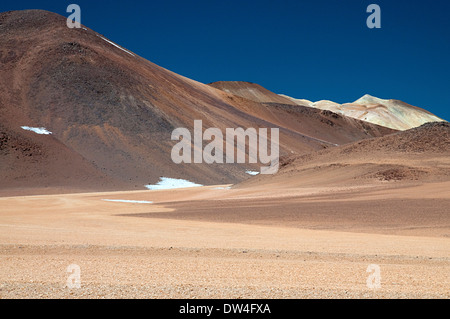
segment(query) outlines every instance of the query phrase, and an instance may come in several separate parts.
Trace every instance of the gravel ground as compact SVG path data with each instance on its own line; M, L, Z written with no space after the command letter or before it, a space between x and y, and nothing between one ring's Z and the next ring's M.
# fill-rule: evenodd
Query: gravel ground
M133 192L49 195L0 198L0 298L16 299L27 298L47 299L60 298L96 299L101 298L149 298L156 299L179 298L273 299L308 298L450 298L450 249L448 214L441 214L443 199L449 198L440 185L430 185L422 187L390 189L362 190L351 198L358 198L358 207L365 207L360 214L350 213L341 202L343 195L328 190L321 201L337 203L326 220L322 215L298 215L299 222L306 222L318 229L284 226L285 214L266 215L263 226L247 223L233 215L227 220L197 220L181 219L178 212L165 203L176 199L195 207L197 200L202 213L219 214L225 210L214 209L220 204L210 200L220 194L236 196L244 195L232 209L236 214L240 212L248 214L248 207L263 208L267 205L246 191L220 192L206 188L155 192ZM434 213L415 215L417 219L412 220L396 215L388 234L379 231L385 224L366 222L371 218L380 221L393 215L382 205L374 205L375 201L385 202L389 196L403 199L401 206L415 205L406 198L437 198L426 208ZM305 197L281 197L281 202L292 211L295 204L300 211L309 200ZM376 273L366 272L370 264L379 266L381 289L369 288L366 281ZM67 281L76 274L68 272L69 265L77 265L80 270L81 289L67 288ZM112 203L101 200L116 199L154 201L154 204ZM138 218L136 214L159 214L174 212L174 218ZM333 227L330 216L334 213L341 222ZM365 223L364 227L354 228L356 218ZM426 224L426 228L411 227L412 222ZM275 210L283 212L282 204Z
M349 298L450 298L448 279L450 260L446 258L425 258L401 256L363 256L354 254L320 253L293 251L276 251L262 250L159 248L85 246L19 246L5 245L0 248L1 267L0 284L0 297L10 299L44 299L48 298L67 299L132 299L136 298L157 299L183 298L202 299L218 298L233 299ZM381 289L371 289L367 287L367 277L371 274L366 272L368 264L379 264L381 271ZM67 272L67 267L73 263L80 267L81 288L70 288L66 285L72 273Z

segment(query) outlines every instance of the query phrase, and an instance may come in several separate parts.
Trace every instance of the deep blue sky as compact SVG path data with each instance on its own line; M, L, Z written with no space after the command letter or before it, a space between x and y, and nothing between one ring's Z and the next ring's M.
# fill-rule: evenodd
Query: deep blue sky
M17 0L1 2L0 11L28 9L44 9L68 16L66 6L72 3L80 4L82 11L82 23L128 49L157 64L180 74L204 83L222 80L240 80L258 83L272 91L315 101L327 99L342 103L354 101L366 93L382 98L395 98L426 109L445 119L450 121L450 0L421 1L407 0L293 0L287 1L213 0L191 1L187 0L97 1L89 0L56 1L35 0ZM366 7L373 2L381 6L382 29L369 29L366 25Z

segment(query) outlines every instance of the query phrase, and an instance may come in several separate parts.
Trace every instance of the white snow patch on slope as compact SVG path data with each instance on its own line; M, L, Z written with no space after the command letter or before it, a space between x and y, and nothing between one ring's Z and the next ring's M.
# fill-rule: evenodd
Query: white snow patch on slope
M256 171L252 171L248 170L247 169L246 174L255 176L260 174L260 173Z
M146 201L130 200L114 200L106 199L102 199L102 201L113 202L126 203L130 203L147 204L151 204L154 203L150 201Z
M146 185L145 187L149 189L150 190L155 190L174 189L182 188L199 187L204 185L194 183L186 180L180 179L176 179L164 177L160 177L160 181L157 184L153 185Z
M98 37L99 37L105 41L120 49L125 52L133 56L135 56L134 54L127 50L123 48L111 41L110 41L103 37L98 35Z
M51 132L46 129L42 127L40 128L34 127L22 126L21 128L25 130L31 131L37 134L44 135L49 135L53 133Z

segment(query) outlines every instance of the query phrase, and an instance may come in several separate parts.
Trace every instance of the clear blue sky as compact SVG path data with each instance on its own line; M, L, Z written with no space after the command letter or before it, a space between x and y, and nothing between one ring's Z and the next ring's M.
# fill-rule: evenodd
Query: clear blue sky
M354 101L366 93L382 98L395 98L426 109L445 119L450 121L450 0L421 1L409 0L291 0L287 1L213 0L192 1L186 0L99 1L87 0L58 1L34 0L17 0L1 2L0 11L28 9L44 9L68 16L66 6L72 3L80 4L82 11L82 23L128 49L157 64L183 75L204 83L222 80L240 80L258 83L272 91L315 101L327 99L342 103ZM366 25L366 8L373 2L381 7L381 29L369 29Z

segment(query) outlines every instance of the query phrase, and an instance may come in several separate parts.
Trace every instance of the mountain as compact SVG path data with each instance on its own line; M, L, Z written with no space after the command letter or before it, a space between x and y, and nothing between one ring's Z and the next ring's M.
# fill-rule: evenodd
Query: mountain
M398 132L381 137L368 139L313 153L286 157L280 160L280 170L276 176L258 176L243 182L235 187L279 187L322 187L334 186L351 187L360 185L393 182L419 183L428 182L442 182L450 180L450 123L444 122L425 123L417 128Z
M225 132L225 128L280 128L280 155L302 154L364 139L390 134L393 130L330 112L291 104L286 99L264 92L274 98L269 104L251 100L184 77L154 64L88 28L70 29L66 26L66 17L42 10L7 11L0 14L0 129L2 140L0 148L0 189L53 187L88 190L143 189L144 185L156 183L160 177L179 178L202 184L222 184L237 183L250 177L244 172L261 165L239 164L189 164L175 165L171 159L171 149L177 143L170 139L175 128L187 128L192 132L195 120L203 120L203 128L216 127ZM24 126L44 128L53 134L41 135L23 129Z
M303 106L307 106L323 110L328 110L333 112L339 114L379 125L397 130L406 130L417 127L430 122L442 122L444 120L421 108L407 104L401 101L392 99L388 100L375 97L366 94L361 98L351 103L340 104L330 101L325 101L312 102L305 100L299 100L282 95L282 97Z
M232 94L257 102L264 103L276 103L290 105L296 105L329 111L338 114L381 126L397 130L407 130L431 122L440 122L444 120L421 108L413 106L398 100L386 100L368 95L366 95L354 102L350 103L341 104L326 100L315 102L304 99L297 99L281 94L277 94L268 90L257 84L240 81L222 81L208 84L211 86Z

